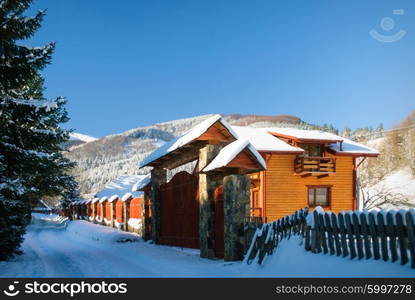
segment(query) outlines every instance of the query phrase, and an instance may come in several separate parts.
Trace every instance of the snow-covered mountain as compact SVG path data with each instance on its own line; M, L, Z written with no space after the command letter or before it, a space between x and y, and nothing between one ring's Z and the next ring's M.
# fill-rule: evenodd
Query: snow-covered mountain
M78 144L69 146L69 152L65 154L69 159L74 160L78 164L73 173L76 177L79 183L82 195L89 196L96 193L107 184L118 177L125 175L139 175L148 173L150 169L138 169L137 164L141 160L151 152L166 142L182 134L189 129L212 115L204 115L195 117L171 121L134 129L118 134L111 135L98 139L87 137L85 139L83 135L75 135L73 139L77 138L82 141ZM287 123L291 125L304 123L297 117L284 115L270 116L244 115L228 115L224 117L232 124L258 126L265 125Z
M75 133L70 133L70 140L74 141L89 142L97 140L97 138L82 134L73 132Z
M67 149L73 147L78 146L85 143L91 142L97 140L97 138L82 134L73 132L74 133L70 133L70 139L63 145L65 149Z

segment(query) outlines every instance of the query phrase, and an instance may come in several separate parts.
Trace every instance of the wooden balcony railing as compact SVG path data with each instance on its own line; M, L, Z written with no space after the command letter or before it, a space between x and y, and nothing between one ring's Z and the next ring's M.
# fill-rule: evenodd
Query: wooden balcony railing
M294 168L296 173L332 173L336 172L336 162L335 158L327 157L313 157L301 156L297 156L294 163Z

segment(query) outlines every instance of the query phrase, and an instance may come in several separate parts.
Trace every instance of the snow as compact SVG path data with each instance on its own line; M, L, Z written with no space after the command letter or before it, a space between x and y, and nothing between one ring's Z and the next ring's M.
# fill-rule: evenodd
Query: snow
M111 203L120 198L119 197L118 195L114 195L110 197L108 201L109 202Z
M272 133L281 134L285 136L289 136L297 139L306 140L319 140L331 142L335 142L344 140L345 139L341 137L331 133L317 130L307 130L292 128L266 128L265 130Z
M375 193L379 190L384 190L404 195L411 203L411 204L415 206L415 176L412 174L409 166L408 166L401 169L391 173L387 176L381 181L375 185L369 188L369 193L371 192Z
M333 150L337 153L357 154L376 155L374 156L379 155L378 151L372 148L345 138L343 138L342 149L341 151L340 148L340 143L329 145L329 148Z
M142 179L146 175L134 175L130 176L122 176L113 181L108 184L100 191L96 194L96 197L101 198L105 196L106 197L110 198L114 196L122 195L123 196L128 193L132 193L133 197L138 197L141 193L132 190L132 186L138 181Z
M128 200L133 198L133 194L131 193L127 193L120 199L124 202Z
M139 164L139 168L145 167L152 162L170 153L191 142L199 137L204 133L215 123L219 121L236 139L237 135L229 124L219 115L214 115L195 126L188 131L184 134L166 143L162 146L157 149L149 155L143 160Z
M282 152L304 153L304 151L302 148L294 147L268 133L265 129L261 128L257 128L236 126L231 126L237 134L239 139L248 139L253 146L259 151Z
M141 179L136 182L132 188L132 190L133 192L140 191L149 184L150 184L151 180L151 174L144 175Z
M323 208L320 206L316 206L313 211L310 211L306 217L306 221L309 227L314 227L315 224L314 219L314 211L318 212L318 214L321 214L325 212Z
M46 203L44 202L46 201L40 200L40 203L46 208L50 210L51 210L51 207Z
M227 165L240 153L245 149L248 148L250 152L254 155L263 168L266 169L266 164L264 160L257 150L252 146L248 140L244 139L240 139L231 143L222 149L217 156L213 159L211 163L203 169L203 172L206 172L223 167Z
M139 218L129 218L128 222L128 226L136 230L140 230L142 225L142 220Z
M77 141L87 142L91 142L97 140L97 138L82 134L73 132L69 134L70 138L70 140Z
M105 197L100 198L99 203L102 203L108 200L108 197L104 196Z
M91 202L93 203L91 204L94 204L100 200L100 198L96 198L98 197L94 198Z
M374 155L375 156L379 154L379 152L372 148L337 135L327 132L316 130L307 130L291 128L266 128L266 130L271 133L280 134L302 140L310 141L317 140L325 141L335 143L330 145L329 144L329 148L335 151L336 153L351 154ZM342 142L342 150L340 150L340 142Z
M225 262L221 260L211 260L199 258L199 250L157 245L145 242L137 234L124 232L113 228L93 224L86 221L59 221L57 216L46 216L38 215L41 221L28 227L22 247L24 254L6 262L0 262L0 277L162 277L322 277L415 277L415 270L410 268L409 263L402 267L399 261L394 263L371 259L367 260L359 260L306 252L300 238L296 236L281 241L272 256L267 256L262 266L255 263L249 265L243 262Z

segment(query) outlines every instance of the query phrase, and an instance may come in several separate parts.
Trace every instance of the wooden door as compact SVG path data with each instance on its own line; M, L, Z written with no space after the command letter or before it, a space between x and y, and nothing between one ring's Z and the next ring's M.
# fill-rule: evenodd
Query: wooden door
M192 175L184 171L178 173L167 183L163 184L160 188L160 228L159 243L161 244L191 248L199 248L199 209L198 176Z

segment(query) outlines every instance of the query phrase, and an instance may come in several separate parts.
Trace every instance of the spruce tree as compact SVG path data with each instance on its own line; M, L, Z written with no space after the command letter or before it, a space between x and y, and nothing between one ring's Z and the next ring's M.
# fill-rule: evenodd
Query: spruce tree
M32 0L0 0L0 260L8 259L14 255L20 253L18 249L23 239L23 235L30 218L30 209L43 197L61 196L66 197L78 188L73 178L67 174L73 163L63 157L61 145L69 139L69 131L60 128L60 124L69 120L65 108L66 99L59 97L51 101L43 97L44 82L39 72L51 61L51 56L54 49L54 42L40 47L23 46L18 42L32 37L40 26L45 12L39 11L34 17L26 17L22 15L30 6Z

